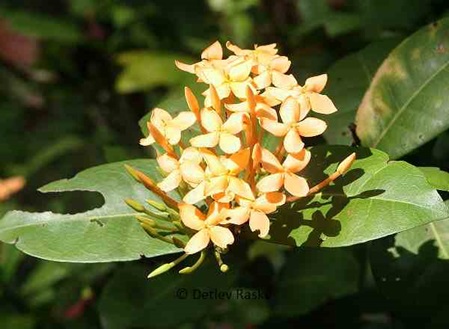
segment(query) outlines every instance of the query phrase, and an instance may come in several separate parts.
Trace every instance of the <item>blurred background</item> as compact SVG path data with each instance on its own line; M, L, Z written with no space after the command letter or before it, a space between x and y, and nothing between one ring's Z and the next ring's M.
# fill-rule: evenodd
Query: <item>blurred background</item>
M37 193L37 188L51 181L72 176L83 169L103 163L151 156L148 150L137 145L141 134L138 122L152 107L183 96L183 87L193 81L191 76L174 68L174 59L196 62L201 51L215 40L230 41L242 47L251 47L255 44L277 43L281 54L288 56L293 63L292 71L300 81L311 75L324 73L337 61L372 44L388 42L392 47L422 26L448 14L449 2L443 0L166 0L2 0L0 5L0 167L0 216L11 209L73 213L101 206L102 198L92 193L73 192L57 196ZM242 305L237 300L196 306L208 313L195 312L168 322L161 318L150 326L150 318L164 307L170 307L169 298L145 287L145 273L158 261L146 260L129 264L67 264L42 261L25 255L8 245L0 245L0 328L148 328L169 327L192 328L270 328L275 325L309 328L408 328L417 318L393 309L386 298L376 289L365 259L365 247L356 246L350 250L351 257L341 250L302 253L257 243L249 249L247 262L241 266L236 279L239 285L270 291L282 281L275 303L270 299L253 300ZM342 268L340 275L347 279L347 287L341 287L341 281L320 283L319 274L325 266L311 265L306 276L319 275L314 287L302 279L301 268L285 268L285 264L316 259L327 264L337 261L351 266ZM436 144L447 145L448 133L408 157L417 164L447 166L447 153L425 156ZM141 303L152 303L147 321L140 312ZM303 299L293 293L296 288L306 292ZM286 280L295 273L300 275L296 283ZM136 303L133 296L141 291L145 294ZM7 180L12 177L23 177L18 180ZM341 142L350 144L349 137Z

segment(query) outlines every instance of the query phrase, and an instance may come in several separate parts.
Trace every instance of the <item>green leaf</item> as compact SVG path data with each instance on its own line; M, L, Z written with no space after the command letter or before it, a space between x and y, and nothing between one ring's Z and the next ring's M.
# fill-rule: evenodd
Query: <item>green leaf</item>
M411 327L440 328L446 328L449 324L447 316L448 308L447 303L440 302L449 299L449 287L446 283L449 272L448 252L449 248L449 218L400 233L395 236L382 239L373 242L370 249L370 260L373 273L380 291L389 299L392 310L405 316L415 325ZM430 323L438 324L433 327ZM445 202L449 207L449 202Z
M449 95L446 91L449 80L448 66L449 62L449 39L447 35L449 28L449 19L446 18L423 28L408 38L392 51L376 73L370 87L364 97L356 116L357 134L365 146L378 148L386 152L394 159L402 156L430 140L445 130L449 128Z
M419 169L423 172L426 177L426 178L430 185L434 187L435 189L443 191L449 191L449 173L441 170L439 168L435 167L419 167Z
M356 152L357 158L350 170L342 177L313 197L304 198L293 205L280 208L270 230L271 241L281 243L297 245L332 247L347 246L372 240L419 226L449 216L449 211L436 190L428 184L424 175L419 169L403 161L388 161L388 156L379 150L336 146L321 146L312 148L312 161L301 175L307 178L310 186L314 186L326 177L323 172L329 175L335 171L338 163L352 152Z
M351 250L342 248L336 249L314 249L306 248L294 252L288 257L287 262L280 275L275 292L274 308L277 315L291 317L307 313L320 305L333 299L356 293L358 289L359 265Z
M206 262L194 273L185 275L179 274L173 270L151 279L146 278L149 268L133 264L124 267L115 273L114 277L107 284L100 299L99 306L100 316L103 327L111 329L128 328L144 328L153 327L158 328L165 327L172 328L179 324L198 319L208 314L219 299L213 297L214 292L230 292L230 286L236 277L231 273L221 273L215 264ZM206 296L200 294L205 292Z
M398 39L389 39L373 43L360 51L349 55L338 61L328 70L328 86L324 92L331 98L339 111L331 115L316 115L328 122L328 127L324 134L325 139L331 144L338 144L349 145L352 141L351 133L349 129L350 124L354 122L356 111L363 97L370 84L376 70L392 48L398 43Z
M143 204L147 198L159 201L157 197L135 181L125 170L124 164L128 164L142 171L157 182L161 179L154 160L132 160L93 167L80 173L70 180L64 179L47 185L40 189L41 192L58 192L81 191L100 192L106 201L102 207L78 214L33 213L18 211L10 211L0 222L0 240L9 243L15 243L17 248L30 255L50 260L70 262L100 262L121 261L137 259L143 256L151 257L180 251L172 245L149 237L142 229L134 217L136 213L123 202L124 198L131 198Z
M119 75L116 81L116 90L121 93L128 93L147 90L159 86L176 86L185 84L191 75L178 69L175 65L175 60L190 62L195 61L182 55L167 53L159 53L143 51L131 51L120 54L117 59L118 63L123 66L123 70Z

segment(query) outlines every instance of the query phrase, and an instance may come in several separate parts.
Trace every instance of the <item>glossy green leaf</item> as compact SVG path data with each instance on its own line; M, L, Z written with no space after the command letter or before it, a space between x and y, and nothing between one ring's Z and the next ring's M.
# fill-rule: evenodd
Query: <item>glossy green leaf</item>
M119 93L128 93L147 90L159 86L175 86L184 84L190 78L189 74L178 69L175 65L175 60L179 60L193 63L193 59L186 59L184 55L157 53L146 51L130 51L119 55L117 60L119 64L123 66L123 70L119 75L116 81L116 88Z
M9 243L15 243L16 247L26 253L38 257L50 260L72 262L97 262L120 261L138 259L142 256L150 257L175 252L179 250L172 245L149 237L142 229L133 216L137 214L124 203L124 198L131 198L143 203L148 199L159 200L156 196L134 181L124 168L124 163L129 164L157 180L161 179L154 160L134 160L103 165L87 169L69 180L65 179L49 184L39 190L44 193L52 192L86 191L102 193L105 203L102 207L77 214L33 213L18 211L10 211L0 222L0 240Z
M342 248L336 249L315 249L305 248L294 252L289 256L277 283L276 294L274 298L275 311L278 315L291 317L307 313L322 304L336 298L355 293L358 291L359 265L351 250Z
M435 167L419 167L419 169L423 172L426 177L429 184L438 190L445 191L449 191L449 173L441 170L439 168Z
M338 109L338 112L328 115L316 115L328 122L328 127L324 134L324 136L328 143L333 145L337 144L350 145L353 140L349 127L355 120L356 111L377 69L392 48L398 43L398 39L389 39L374 43L358 52L349 55L336 62L328 71L328 85L324 92L331 98Z
M370 249L370 263L380 291L389 299L392 308L396 313L405 315L413 323L412 327L439 328L446 328L449 324L447 313L449 309L447 303L443 302L449 298L449 287L446 283L449 272L448 252L449 248L449 218L400 233L395 236L382 239L373 242Z
M356 116L357 134L362 141L363 145L377 148L386 152L394 159L404 155L438 135L449 127L449 95L446 91L449 80L449 40L447 36L449 29L449 19L446 18L423 28L408 38L392 51L376 73L370 87L364 97Z
M326 177L323 172L329 175L335 171L338 163L352 152L356 152L357 158L350 170L333 185L326 188L318 195L302 199L290 207L286 206L279 210L270 230L271 241L281 243L297 245L332 247L347 246L372 240L419 226L449 216L449 211L436 190L429 185L423 173L417 168L403 161L388 161L388 156L379 150L336 146L322 146L311 148L312 160L302 175L307 178L311 187Z
M116 272L114 277L107 284L100 299L99 306L100 317L103 327L108 329L135 328L173 328L178 324L196 320L208 314L213 306L224 299L218 298L218 293L231 293L230 287L235 278L233 273L221 273L213 262L206 262L194 273L185 275L179 274L173 270L151 279L145 278L150 268L134 264L128 265Z

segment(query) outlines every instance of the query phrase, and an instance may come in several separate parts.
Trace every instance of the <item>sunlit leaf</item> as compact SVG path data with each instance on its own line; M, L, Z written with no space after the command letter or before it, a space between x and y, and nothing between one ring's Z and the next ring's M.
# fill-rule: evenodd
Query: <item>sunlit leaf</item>
M447 36L449 29L449 19L442 19L423 28L408 38L392 51L376 73L369 89L365 95L356 117L357 134L362 141L363 145L377 148L387 152L393 160L404 155L438 135L449 127L449 95L446 90L449 80L448 66L449 62L449 40Z

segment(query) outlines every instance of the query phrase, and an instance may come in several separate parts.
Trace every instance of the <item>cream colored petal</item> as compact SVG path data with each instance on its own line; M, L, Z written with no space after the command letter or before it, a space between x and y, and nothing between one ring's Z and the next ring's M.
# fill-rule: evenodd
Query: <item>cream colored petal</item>
M227 218L229 218L227 222L233 224L237 225L241 225L248 221L250 213L250 209L246 207L236 207L236 208L225 211L224 216Z
M308 137L312 137L317 136L321 134L326 130L327 126L327 125L324 121L317 118L309 117L299 123L297 127L298 131L301 136Z
M234 112L249 112L248 104L245 100L244 102L242 102L234 104L225 104L225 106L229 111Z
M179 161L181 163L185 161L192 162L196 164L198 164L202 162L202 155L200 151L197 148L193 147L187 147L182 153L182 154Z
M276 121L264 118L260 118L260 125L266 130L275 136L280 137L284 136L288 131L288 126L282 123L280 123Z
M285 178L284 186L287 191L291 194L298 197L303 197L307 195L309 190L309 188L307 182L304 178L294 174L290 173L286 173Z
M222 176L218 177L215 177L210 179L210 181L206 183L205 191L205 195L208 196L215 194L217 194L225 191L228 186L228 180L227 176Z
M286 90L288 90L296 86L297 82L293 75L287 75L276 71L272 71L272 82L275 87L280 88Z
M164 132L164 136L171 145L177 145L181 139L181 131L177 128L169 126L167 126Z
M264 71L266 72L263 72L254 78L253 80L255 84L258 89L263 89L271 85L271 73L268 71Z
M311 157L311 153L307 150L304 147L299 153L286 155L287 156L283 163L283 167L289 171L293 173L299 172L300 171L306 167L310 161Z
M286 73L290 67L291 63L291 61L285 56L280 56L273 58L270 65L272 70L282 73Z
M316 76L309 78L305 81L305 86L306 90L311 92L320 93L324 88L327 82L327 74L321 74L323 75Z
M287 97L281 105L279 113L283 122L283 123L288 124L295 123L299 121L300 117L300 108L298 103L296 99L292 97Z
M232 154L238 151L241 147L241 142L239 138L238 137L228 133L222 132L219 137L219 143L220 149L224 152L228 154Z
M195 74L195 64L190 65L179 61L175 60L175 64L177 68L183 71L193 74Z
M191 190L183 197L183 201L188 204L194 204L200 202L200 201L205 199L205 186L206 184L203 180L198 186Z
M249 224L251 231L255 232L253 231L259 230L259 237L263 238L264 237L269 234L270 223L269 219L265 213L259 211L253 210L252 210L250 215Z
M204 171L200 165L192 162L187 161L187 162L182 163L180 166L180 170L182 177L183 180L191 186L196 186L202 182L205 178Z
M244 62L231 66L228 73L229 77L231 81L241 82L246 80L249 76L251 71L252 65L250 61L244 61Z
M207 134L201 135L199 135L191 139L190 140L190 144L195 147L201 148L214 147L218 144L219 140L219 133L217 132L212 132Z
M263 193L279 191L279 190L282 186L284 183L284 173L276 173L267 176L263 178L258 182L256 186L259 191Z
M179 170L175 170L170 173L164 180L157 184L158 187L165 192L168 192L173 190L177 188L183 179Z
M220 99L223 99L228 97L231 93L231 88L229 84L230 83L224 83L218 86L215 86L216 88L217 93ZM210 103L211 105L206 105L211 107L212 104L211 100ZM206 97L210 100L210 97L208 96Z
M227 169L223 163L220 158L219 158L213 153L209 151L203 151L203 157L207 164L207 168L210 173L214 176L218 176L223 175L227 173Z
M143 146L147 146L152 145L155 141L151 134L150 134L145 138L143 138L139 140L139 144Z
M223 122L221 118L218 113L214 110L206 108L204 108L201 112L201 123L204 128L209 132L213 132L219 130L220 128L223 124Z
M228 190L239 196L249 199L254 198L251 188L248 183L244 182L242 179L235 177L230 177L229 179L229 183Z
M333 103L328 96L315 93L312 93L308 95L310 102L312 110L315 112L323 114L329 114L333 113L337 111L337 109Z
M151 113L151 117L150 119L151 123L157 127L159 129L164 126L164 124L171 121L172 120L172 116L166 111L160 108L154 108Z
M204 83L213 85L217 87L221 85L226 81L226 77L224 72L223 70L211 67L200 67L196 66L195 68L195 72L197 75Z
M297 153L301 151L304 147L304 143L303 143L297 130L297 129L293 128L289 130L289 131L286 135L283 141L284 149L285 147L286 152L291 153Z
M178 169L179 167L178 160L175 158L167 154L164 154L156 158L158 159L157 160L158 164L162 169L162 170L168 173Z
M219 247L224 249L225 248L229 245L233 244L234 240L234 237L231 231L227 228L219 226L214 226L209 228L209 232L210 238L214 244L215 245Z
M243 119L246 114L240 113L235 113L231 114L223 125L222 130L234 135L240 133L243 129Z
M180 112L171 122L171 126L173 126L181 130L184 130L188 128L194 124L196 120L195 114L193 112L189 112L183 111L185 112Z
M246 97L246 90L248 86L251 87L249 79L248 81L240 82L230 82L229 85L233 94L237 97L241 99L247 98Z
M263 148L262 151L262 157L261 159L264 169L271 173L275 173L281 171L283 171L283 168L277 157L268 150Z
M278 122L277 111L266 104L262 103L257 103L256 108L256 116L259 118L264 118L275 121Z
M221 44L217 41L214 42L214 43L209 46L202 52L201 57L202 59L213 60L221 60L223 56L223 50Z
M202 229L194 235L191 238L186 245L184 249L184 251L188 254L193 254L198 252L206 248L210 242L210 238L209 233L207 229Z
M254 208L264 212L265 213L271 213L275 211L277 207L283 205L286 200L286 195L280 192L270 192L262 195L257 198L254 203Z
M204 228L205 227L205 223L206 217L199 209L192 205L190 204L183 203L179 204L179 214L184 225L192 229L196 230L200 230Z
M292 91L284 89L272 87L267 87L265 93L264 92L265 97L274 98L280 101L283 101L288 97L293 95ZM268 104L271 105L273 104Z
M235 54L238 55L243 55L244 53L244 51L242 49L228 41L226 43L226 47Z

